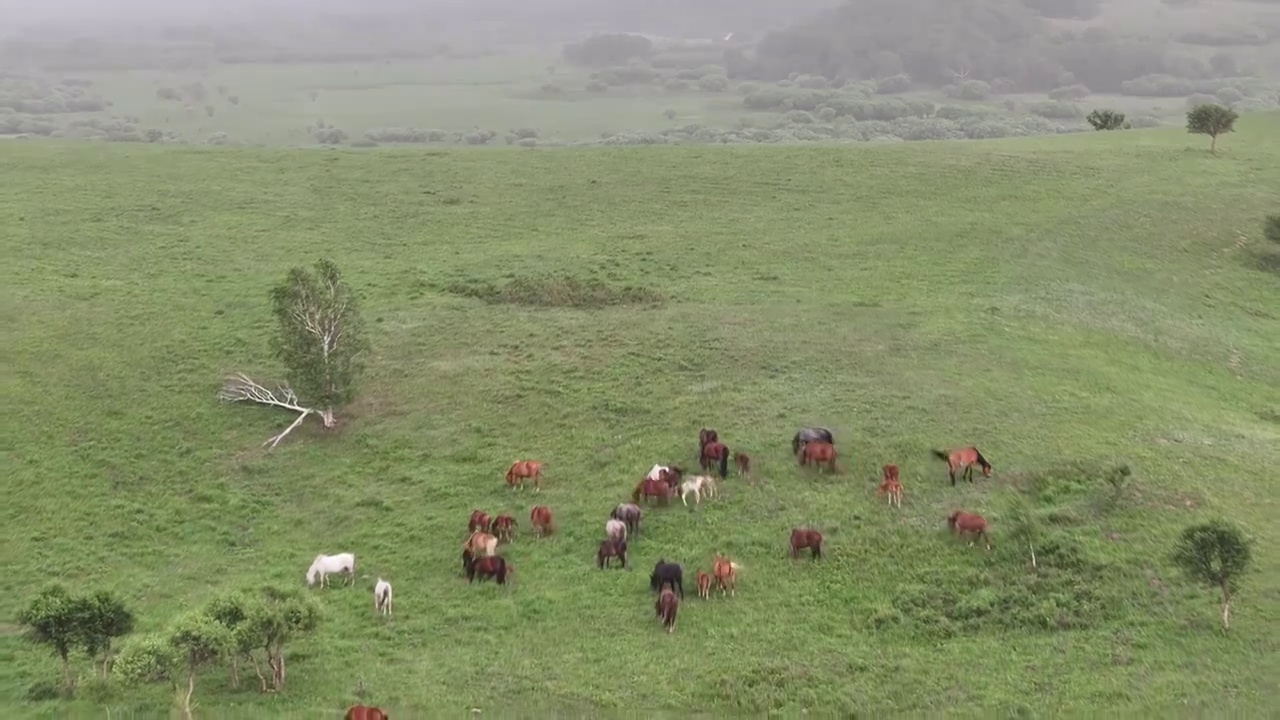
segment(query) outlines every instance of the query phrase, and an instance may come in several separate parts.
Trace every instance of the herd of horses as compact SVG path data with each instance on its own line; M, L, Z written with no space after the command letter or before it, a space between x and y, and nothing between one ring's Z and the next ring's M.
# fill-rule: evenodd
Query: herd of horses
M631 493L631 502L614 506L605 523L605 537L597 547L597 568L629 568L629 541L638 538L644 513L641 504L650 501L665 505L678 494L685 506L691 493L699 505L704 495L711 499L719 494L714 473L725 481L731 459L741 475L751 478L752 460L746 453L730 451L714 429L702 428L699 434L698 459L703 473L686 479L680 465L654 465ZM462 549L462 570L469 583L491 579L500 586L512 582L516 568L499 553L499 545L511 542L518 522L510 513L495 516L475 508L467 522L468 535ZM650 575L650 591L658 594L653 608L660 624L669 634L675 630L680 604L684 598L682 565L659 558ZM795 433L791 448L800 466L837 472L838 453L830 429L809 426ZM710 599L713 586L723 595L736 596L736 581L740 565L721 553L714 554L710 573L699 569L695 575L699 599ZM952 487L958 479L973 482L973 469L978 467L985 478L991 476L992 466L976 447L969 446L950 451L932 450L933 455L946 462ZM340 573L354 585L355 556L351 552L332 556L318 555L307 574L308 585L328 585L328 574ZM987 520L978 514L956 509L946 518L949 530L960 537L971 536L970 545L980 538L991 549ZM791 530L789 545L792 560L808 549L812 561L823 557L824 535L817 529L798 527ZM540 492L543 464L537 460L514 461L504 477L508 486L514 489L531 480L535 492ZM887 496L889 506L901 508L904 490L897 464L885 464L877 494ZM535 505L529 513L533 535L541 537L553 531L553 513L547 505ZM390 615L392 598L391 584L379 577L374 588L375 611ZM385 720L389 717L377 708L361 705L349 709L346 720Z

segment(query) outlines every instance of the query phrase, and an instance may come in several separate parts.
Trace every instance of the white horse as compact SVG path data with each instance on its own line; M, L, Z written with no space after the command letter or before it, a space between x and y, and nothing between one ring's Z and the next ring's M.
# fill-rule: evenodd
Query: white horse
M654 465L647 475L645 479L650 480L661 480L663 472L670 472L670 468L668 466Z
M717 492L714 478L710 476L695 476L682 482L680 487L682 503L687 506L687 500L685 499L689 493L695 494L695 503L699 505L704 488L709 498L717 496Z
M392 612L392 587L390 583L379 577L375 585L374 594L375 611L390 616Z
M620 539L625 541L627 537L627 527L624 521L614 519L609 519L606 524L606 530L607 536L611 539Z
M353 553L343 553L335 555L317 555L306 574L308 587L313 587L318 577L322 587L329 586L328 575L332 573L340 573L344 575L343 583L344 587L349 579L354 586L355 557Z

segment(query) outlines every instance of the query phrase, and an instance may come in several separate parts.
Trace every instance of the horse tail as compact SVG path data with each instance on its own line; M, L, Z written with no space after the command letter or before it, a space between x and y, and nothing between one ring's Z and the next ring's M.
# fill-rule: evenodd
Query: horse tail
M938 458L944 461L950 461L950 456L947 452L940 450L934 449L930 452Z
M730 452L728 446L723 446L723 450L721 454L719 468L722 479L726 478Z

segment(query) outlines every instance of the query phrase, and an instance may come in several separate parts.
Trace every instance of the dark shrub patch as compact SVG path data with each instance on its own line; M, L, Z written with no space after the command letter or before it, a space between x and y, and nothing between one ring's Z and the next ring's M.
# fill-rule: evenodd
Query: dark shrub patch
M561 274L535 277L517 277L500 286L490 283L455 283L445 289L452 294L479 299L492 304L500 303L531 306L551 307L596 308L632 304L659 304L665 299L658 293L646 288L635 286L613 286L598 280L583 280L573 276Z

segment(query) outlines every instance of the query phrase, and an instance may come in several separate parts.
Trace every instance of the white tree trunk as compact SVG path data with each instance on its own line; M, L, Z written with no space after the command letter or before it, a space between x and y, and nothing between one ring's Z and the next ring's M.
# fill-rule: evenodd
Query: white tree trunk
M1029 543L1029 547L1031 555L1031 560L1033 568L1038 568L1037 561L1034 549L1034 546Z
M233 402L248 401L293 411L298 413L297 419L282 432L264 441L263 445L273 449L291 432L303 422L308 415L315 413L321 415L326 427L332 427L332 411L327 409L322 413L312 408L302 406L292 389L283 385L272 391L257 383L242 373L227 379L219 395L219 399L225 402Z

